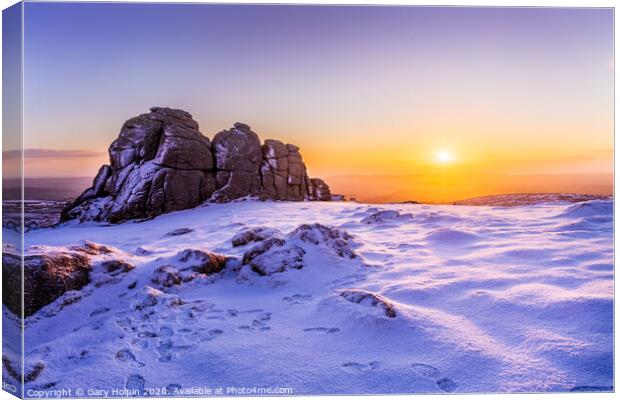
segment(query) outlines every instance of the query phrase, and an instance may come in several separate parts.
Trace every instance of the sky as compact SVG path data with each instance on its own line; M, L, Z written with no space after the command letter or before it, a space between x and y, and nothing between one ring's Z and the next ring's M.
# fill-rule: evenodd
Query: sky
M612 192L613 152L613 13L612 9L324 6L70 3L25 3L24 32L24 146L27 150L26 177L94 176L99 166L107 161L107 149L125 120L155 105L186 109L199 122L201 132L210 138L237 121L247 122L263 139L274 138L298 145L311 175L325 178L335 191L371 201L421 200L438 202L497 193L531 191Z

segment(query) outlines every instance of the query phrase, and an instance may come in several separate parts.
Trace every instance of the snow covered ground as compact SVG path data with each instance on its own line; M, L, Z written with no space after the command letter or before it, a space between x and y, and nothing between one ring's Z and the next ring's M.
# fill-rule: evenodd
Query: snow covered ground
M25 333L26 371L40 370L26 389L94 388L99 389L152 389L157 394L182 395L197 387L292 388L293 394L412 393L612 390L613 358L613 200L597 200L581 203L555 203L511 207L400 205L370 205L351 203L280 203L251 201L212 205L165 215L149 221L108 226L71 223L62 227L30 231L25 245L70 246L88 240L114 248L113 255L94 256L95 261L114 256L137 266L116 282L85 287L78 294L69 292L28 319ZM231 238L244 228L261 226L278 230L275 234L303 251L295 266L266 276L241 265L240 257L258 243L232 247ZM183 267L182 252L188 248L239 257L222 272L167 287L152 283L154 271L163 265ZM316 223L338 229L345 239L311 242L292 232L301 225Z

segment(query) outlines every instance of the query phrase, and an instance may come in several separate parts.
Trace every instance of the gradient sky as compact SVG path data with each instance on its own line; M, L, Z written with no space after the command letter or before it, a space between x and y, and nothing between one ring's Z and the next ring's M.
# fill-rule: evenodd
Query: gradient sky
M521 8L469 8L235 5L25 3L25 148L30 149L27 176L92 176L107 159L106 150L125 120L158 105L185 109L193 115L208 138L237 121L247 122L263 138L276 138L299 145L311 174L334 180L337 189L354 194L368 176L402 177L390 190L399 199L447 200L506 191L540 191L550 184L511 186L509 176L558 175L569 191L611 191L611 177L595 190L582 188L595 177L610 176L613 169L613 9ZM438 166L433 157L439 149L450 151L455 162ZM432 185L441 185L444 195L432 195Z

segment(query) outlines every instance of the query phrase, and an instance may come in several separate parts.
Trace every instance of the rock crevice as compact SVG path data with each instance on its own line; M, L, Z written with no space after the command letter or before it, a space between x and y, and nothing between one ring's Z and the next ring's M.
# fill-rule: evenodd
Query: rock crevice
M63 211L62 220L72 219L117 222L132 219L150 218L167 212L191 208L206 201L225 202L249 196L264 200L278 200L295 201L314 200L327 201L332 199L328 185L320 179L310 179L298 147L275 140L268 139L263 144L249 125L238 122L231 128L217 133L211 141L200 132L198 124L187 111L153 106L149 112L130 119L123 124L118 137L109 147L110 164L100 168L91 186Z

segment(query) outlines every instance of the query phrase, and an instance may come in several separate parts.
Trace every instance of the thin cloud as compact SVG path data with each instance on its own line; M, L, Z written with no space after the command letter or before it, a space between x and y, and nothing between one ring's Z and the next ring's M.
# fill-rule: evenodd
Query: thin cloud
M105 152L89 150L63 150L43 149L37 148L39 149L24 149L23 154L24 158L33 159L61 159L84 158L91 158L105 156ZM22 158L22 150L9 150L7 151L3 151L3 158L6 160Z

